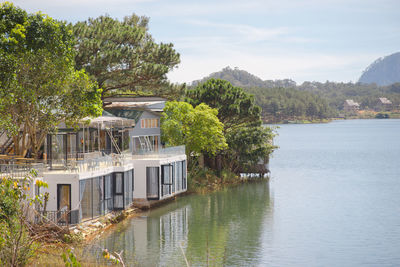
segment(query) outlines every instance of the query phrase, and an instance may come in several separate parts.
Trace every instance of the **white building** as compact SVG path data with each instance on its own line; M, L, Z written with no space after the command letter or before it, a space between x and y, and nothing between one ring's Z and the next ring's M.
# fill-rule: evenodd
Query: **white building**
M359 103L356 102L351 99L347 99L349 100L345 100L343 107L344 111L347 112L351 112L349 113L353 112L354 113L358 111L360 106Z
M47 136L43 153L43 163L34 165L39 171L38 179L45 181L49 186L42 191L50 193L46 211L39 211L53 221L72 224L103 215L113 210L121 210L127 208L135 201L162 200L186 191L187 187L187 174L185 146L177 147L163 148L160 141L160 127L159 118L165 103L164 99L152 99L146 98L146 104L139 100L131 98L132 102L141 103L141 107L131 107L117 106L121 116L115 116L105 111L102 116L91 120L85 119L78 131L66 128L62 123L59 127L58 132ZM18 172L20 176L29 169L28 165L16 165L12 156L5 156L0 169L0 176ZM32 193L40 193L36 190L32 189ZM106 109L114 113L115 109ZM111 105L116 101L110 101Z

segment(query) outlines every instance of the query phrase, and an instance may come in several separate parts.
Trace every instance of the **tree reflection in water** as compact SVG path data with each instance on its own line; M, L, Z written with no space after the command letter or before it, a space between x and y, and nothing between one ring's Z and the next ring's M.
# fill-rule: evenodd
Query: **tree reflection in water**
M194 195L183 197L172 203L149 212L144 216L125 221L88 248L91 253L100 256L100 252L104 247L111 251L124 251L123 255L127 265L148 266L186 266L182 252L182 248L191 266L218 265L252 265L257 264L260 254L264 220L271 221L272 213L272 203L269 192L269 184L265 182L259 182L226 189L222 191L205 195Z

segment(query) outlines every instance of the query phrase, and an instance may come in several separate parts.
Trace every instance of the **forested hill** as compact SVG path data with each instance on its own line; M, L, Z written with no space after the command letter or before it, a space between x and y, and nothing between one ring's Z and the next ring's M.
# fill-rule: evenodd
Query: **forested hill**
M212 78L227 80L235 86L240 87L255 96L256 104L262 107L262 115L265 122L281 122L287 120L306 120L325 119L333 116L335 112L329 106L327 101L322 97L317 94L303 90L298 90L295 82L289 79L279 80L263 80L256 76L246 71L235 68L226 67L220 71L211 74L203 79L192 82L192 86L202 83Z
M378 85L383 86L390 85L394 83L400 82L400 52L378 59L369 66L366 69L361 76L359 80L360 83L364 83L366 84L371 83L375 83Z
M322 119L335 116L340 113L343 108L343 104L346 99L352 99L360 104L361 109L366 109L373 108L377 103L379 97L385 97L392 101L393 105L398 107L400 103L400 83L396 83L388 86L379 86L375 84L332 82L327 81L323 83L319 82L305 82L300 85L289 79L279 80L263 80L256 76L251 74L246 71L233 68L227 67L220 71L210 74L208 77L192 82L192 87L211 78L223 79L229 81L235 86L241 87L246 91L252 93L255 97L256 103L262 107L263 111L263 116L266 121L273 122L285 120Z
M228 66L220 71L212 73L208 76L200 80L193 81L191 85L196 85L204 82L211 78L221 79L229 81L232 85L243 88L248 87L260 87L267 88L284 87L282 88L295 87L297 83L292 80L288 79L278 80L263 80L256 76L244 70L241 70L235 67L234 70Z

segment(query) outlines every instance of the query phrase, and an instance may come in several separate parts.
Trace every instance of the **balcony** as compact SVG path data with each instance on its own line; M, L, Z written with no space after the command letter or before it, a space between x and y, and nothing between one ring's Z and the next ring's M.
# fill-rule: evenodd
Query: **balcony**
M95 152L72 154L68 154L67 159L53 159L46 164L42 162L31 162L15 163L11 161L7 164L0 164L0 178L5 177L23 178L30 174L34 168L38 177L43 177L43 173L77 173L99 171L106 168L118 166L123 166L132 163L132 160L145 159L161 159L181 155L185 155L185 146L172 147L160 148L156 150L139 150L132 154L128 151L118 154L112 153L108 155L101 152Z
M48 171L53 173L62 172L72 173L89 172L98 171L106 168L118 166L123 166L127 164L131 163L132 158L132 154L126 152L119 154L111 153L113 154L103 154L100 152L91 152L89 153L78 153L78 155L68 155L68 160L52 160L51 165L52 166Z
M168 147L164 148L160 148L153 150L137 150L133 153L132 158L133 159L156 159L172 157L172 156L185 155L185 147L183 144L182 146Z
M29 175L34 169L37 174L37 177L43 177L43 172L60 173L74 173L98 171L107 168L117 166L123 166L132 162L132 155L129 153L103 155L100 153L93 153L79 153L77 157L73 156L69 156L67 160L62 159L60 160L52 160L50 164L46 164L42 162L32 162L14 163L11 161L7 164L0 164L0 178L7 177L19 178L20 179Z
M11 163L9 164L0 164L0 178L13 177L11 178L22 179L29 176L30 176L35 172L37 177L42 177L45 170L45 165L42 163L37 163L19 164Z

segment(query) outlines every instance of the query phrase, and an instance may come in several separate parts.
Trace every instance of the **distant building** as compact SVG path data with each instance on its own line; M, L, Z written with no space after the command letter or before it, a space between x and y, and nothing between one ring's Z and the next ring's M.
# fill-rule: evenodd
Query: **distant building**
M344 110L345 112L354 113L358 111L360 106L359 103L355 102L351 99L347 99L349 100L345 100L344 105Z
M375 110L378 111L388 111L392 110L393 106L391 101L386 98L382 97L380 98L378 98L378 102L376 106L375 105Z

